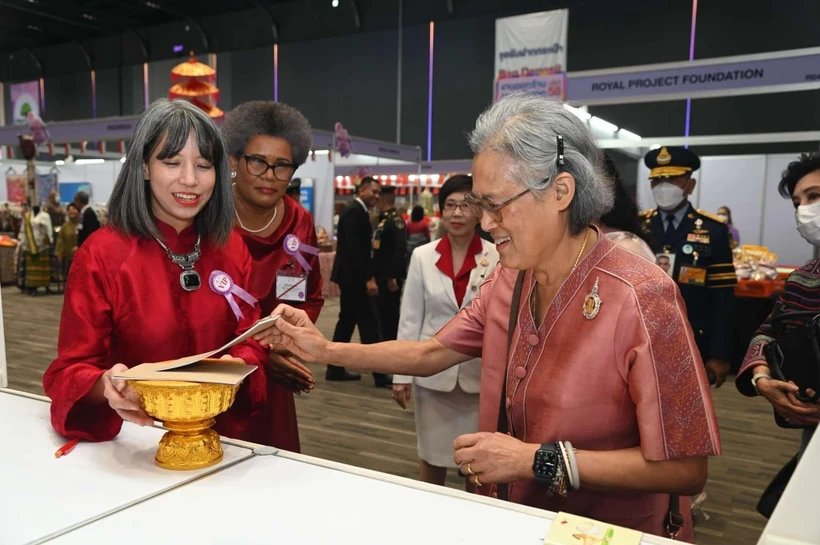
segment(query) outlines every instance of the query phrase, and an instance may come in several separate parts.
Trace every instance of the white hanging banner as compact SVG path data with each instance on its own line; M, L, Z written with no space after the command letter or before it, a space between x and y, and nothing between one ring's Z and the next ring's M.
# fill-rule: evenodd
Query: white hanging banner
M525 91L548 96L564 97L569 10L564 9L504 18L496 20L496 45L495 60L496 100L507 93L518 91Z

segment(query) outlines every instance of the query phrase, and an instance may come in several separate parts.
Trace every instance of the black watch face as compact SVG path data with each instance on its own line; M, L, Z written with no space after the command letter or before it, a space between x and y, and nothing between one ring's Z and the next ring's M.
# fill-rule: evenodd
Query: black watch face
M534 468L536 476L548 479L552 479L556 473L557 461L558 461L556 452L552 450L537 450Z

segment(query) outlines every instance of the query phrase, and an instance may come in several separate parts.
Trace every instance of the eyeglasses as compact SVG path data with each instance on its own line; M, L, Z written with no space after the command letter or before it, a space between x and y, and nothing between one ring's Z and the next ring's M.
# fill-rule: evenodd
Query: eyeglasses
M477 217L481 218L484 213L488 214L491 219L496 223L500 223L502 219L501 209L533 190L529 188L521 192L506 199L500 203L496 203L491 199L487 197L478 198L471 194L465 195L465 203L469 205Z
M499 223L502 221L501 209L510 204L524 195L532 191L532 188L528 188L515 195L511 196L500 203L496 203L491 199L487 197L476 198L473 194L465 194L465 203L469 204L476 215L480 218L486 212L494 222ZM557 157L556 162L559 173L565 171L564 146L563 137L557 134ZM548 181L545 178L544 182Z
M461 202L457 202L449 201L445 202L444 206L444 210L449 212L453 212L457 209L464 211L473 211L473 206L467 201L465 195L465 201Z
M264 176L269 170L273 170L274 178L279 181L289 182L293 176L297 168L296 164L285 162L277 162L272 165L259 157L243 154L242 156L245 160L246 164L246 168L249 174L260 177Z

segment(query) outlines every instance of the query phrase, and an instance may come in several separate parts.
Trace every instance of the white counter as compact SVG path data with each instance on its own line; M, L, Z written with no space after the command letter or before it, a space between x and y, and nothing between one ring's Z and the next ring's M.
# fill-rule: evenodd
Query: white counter
M820 491L820 431L815 433L799 463L759 540L757 545L816 545L820 543L820 503L817 498Z
M391 545L471 544L541 545L552 523L553 513L336 463L285 452L269 455L252 455L248 449L223 443L227 460L222 465L202 472L180 473L158 469L152 461L161 430L126 425L117 440L106 443L82 443L68 456L56 460L53 453L64 441L51 431L47 403L0 393L0 435L19 438L0 451L0 544L33 543L142 545L153 542L226 544L249 543ZM644 535L642 545L675 545L672 541Z
M80 442L71 453L58 459L53 455L67 440L54 432L50 423L50 404L37 397L25 397L0 391L0 535L0 544L11 545L36 542L173 488L251 456L251 450L223 444L225 455L220 465L198 471L178 472L163 470L154 464L155 450L164 430L126 423L116 440L102 443Z

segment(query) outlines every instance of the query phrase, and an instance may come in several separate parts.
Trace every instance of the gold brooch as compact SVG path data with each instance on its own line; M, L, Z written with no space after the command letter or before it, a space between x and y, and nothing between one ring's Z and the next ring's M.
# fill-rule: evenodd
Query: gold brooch
M598 315L602 302L598 294L598 279L596 276L596 281L592 290L585 298L583 306L583 314L589 321Z
M485 267L489 265L488 259L484 258L480 261L480 265Z

